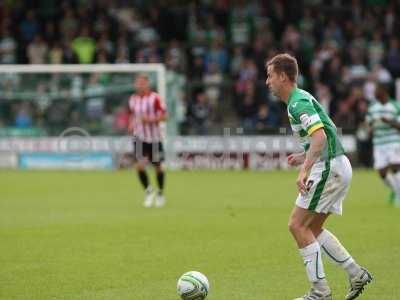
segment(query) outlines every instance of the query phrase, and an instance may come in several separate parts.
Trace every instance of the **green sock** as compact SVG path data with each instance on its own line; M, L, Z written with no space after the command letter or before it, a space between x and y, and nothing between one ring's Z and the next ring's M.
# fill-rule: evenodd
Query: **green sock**
M387 200L389 204L393 204L395 200L396 196L396 195L393 190L391 190Z

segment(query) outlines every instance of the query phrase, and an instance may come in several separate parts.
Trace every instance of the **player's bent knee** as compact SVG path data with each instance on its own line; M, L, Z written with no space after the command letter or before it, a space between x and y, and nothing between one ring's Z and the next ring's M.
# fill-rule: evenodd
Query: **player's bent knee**
M382 179L385 179L388 172L388 168L382 168L384 169L379 169L378 172Z
M324 229L320 226L314 226L310 228L313 233L314 237L318 237L321 233L323 230Z
M298 234L300 232L306 228L299 222L295 220L290 220L288 226L289 231L294 235Z
M137 171L144 171L145 169L145 164L141 162L136 163L136 167L135 165Z
M159 173L163 172L163 169L161 163L155 163L153 164L157 173Z
M394 173L396 173L400 171L400 165L396 164L391 166L391 171Z

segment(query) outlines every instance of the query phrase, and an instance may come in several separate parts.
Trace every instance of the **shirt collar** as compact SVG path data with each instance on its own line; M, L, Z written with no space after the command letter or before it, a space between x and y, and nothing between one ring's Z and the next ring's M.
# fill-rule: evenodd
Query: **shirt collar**
M294 86L294 87L291 91L288 98L288 106L293 99L293 96L296 91L298 90L297 86Z

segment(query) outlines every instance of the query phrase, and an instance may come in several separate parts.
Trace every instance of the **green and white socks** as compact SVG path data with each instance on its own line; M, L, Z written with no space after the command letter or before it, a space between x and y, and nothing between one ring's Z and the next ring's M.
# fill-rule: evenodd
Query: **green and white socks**
M394 190L396 194L395 203L396 206L399 207L400 207L400 171L399 171L395 173L394 172L393 176L395 184L395 188Z
M322 259L321 251L319 243L316 241L299 250L301 256L302 256L308 279L316 290L324 292L328 292L329 288L326 280L323 266Z
M396 206L400 207L400 172L395 172L397 173L387 173L384 179L384 181L389 188L395 193L395 197L392 199L395 201L393 201Z
M314 289L324 293L331 293L327 282L325 276L321 254L323 253L333 262L341 267L346 271L350 278L356 277L362 269L355 261L349 253L332 233L325 229L324 229L314 242L299 250L301 256L302 256L306 270L307 276Z
M323 252L331 261L340 266L347 272L350 278L354 277L361 271L361 267L356 263L352 257L348 252L342 245L338 239L330 232L327 230L325 228L317 238L317 240Z

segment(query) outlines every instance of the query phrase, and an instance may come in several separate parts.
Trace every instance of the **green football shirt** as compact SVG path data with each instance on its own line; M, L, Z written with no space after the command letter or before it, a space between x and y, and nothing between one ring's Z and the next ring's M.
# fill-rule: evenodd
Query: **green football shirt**
M336 127L323 108L311 94L303 90L296 87L292 91L289 98L287 107L290 125L294 134L298 139L301 145L305 151L308 151L310 144L310 137L312 133L321 128L323 129L327 137L327 142L321 154L320 159L324 161L329 160L344 153L344 149L337 135L337 131Z
M390 144L396 144L400 143L400 131L386 123L381 120L382 116L400 123L400 103L395 101L390 101L384 104L383 104L378 101L374 101L369 107L366 117L366 121L369 123L372 128L373 132L373 144L376 146Z

